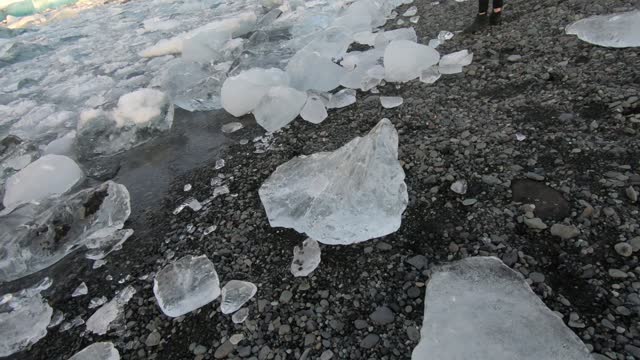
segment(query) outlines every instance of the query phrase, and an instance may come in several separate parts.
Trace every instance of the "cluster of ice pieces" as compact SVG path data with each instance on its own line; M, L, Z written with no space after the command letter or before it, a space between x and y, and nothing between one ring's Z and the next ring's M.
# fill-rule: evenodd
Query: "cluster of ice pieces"
M426 290L424 316L420 342L414 350L412 360L437 359L458 359L531 360L548 359L581 360L591 359L589 352L579 338L533 292L522 276L505 265L498 258L486 257L473 257L443 266L431 276Z
M640 10L637 10L629 12L595 16L580 20L569 25L566 29L567 34L578 36L582 40L597 45L616 48L632 47L636 47L640 46Z
M88 346L79 352L72 356L69 360L120 360L120 355L118 351L111 342L99 342Z
M396 231L400 227L401 215L407 206L408 200L407 188L404 182L405 174L398 160L398 134L391 122L387 119L383 119L365 136L356 138L334 152L324 152L295 158L279 166L259 189L259 194L271 226L292 228L320 242L327 244L351 244L386 235Z
M122 318L124 310L124 306L128 303L136 292L135 288L129 285L120 291L113 299L106 303L101 307L87 320L86 325L87 330L98 335L104 335L113 327L112 323L116 322Z

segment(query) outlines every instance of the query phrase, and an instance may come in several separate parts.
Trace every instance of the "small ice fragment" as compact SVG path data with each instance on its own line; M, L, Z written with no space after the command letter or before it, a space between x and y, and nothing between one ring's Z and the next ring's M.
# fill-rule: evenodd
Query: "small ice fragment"
M465 180L458 180L453 183L450 187L451 190L456 193L462 195L466 194L468 187L467 181Z
M47 328L52 328L57 326L64 321L65 315L62 311L58 310L54 310L51 320Z
M314 124L318 124L325 120L328 116L327 110L323 102L318 95L310 95L307 100L307 101L300 114L303 119Z
M217 298L220 294L219 279L213 263L204 255L196 257L192 256L186 256L166 266L156 274L154 281L153 291L161 309L167 316L176 317L186 314L208 304Z
M227 185L222 185L224 186L221 186L214 188L213 193L213 197L215 198L219 196L228 194L230 191Z
M123 289L110 301L101 307L87 320L86 324L87 330L98 335L105 335L110 328L112 323L117 320L123 315L124 307L131 299L136 292L135 288L130 285Z
M230 123L224 124L221 128L222 132L225 133L232 133L237 131L243 128L244 126L242 123L238 122L232 122Z
M432 84L436 82L441 76L437 66L432 66L422 71L421 75L420 76L420 81L427 84Z
M239 309L256 294L257 290L256 285L250 282L234 280L230 280L222 289L221 310L223 314L233 313Z
M173 211L173 214L176 215L180 213L185 207L188 207L197 212L198 211L202 209L202 206L198 200L194 198L189 198L186 200Z
M247 139L241 139L239 142L240 145L245 145L249 143L249 140Z
M428 46L434 48L434 49L438 48L441 44L442 42L438 39L432 39L430 40L429 41Z
M401 97L393 97L381 96L380 99L381 104L384 108L389 109L397 107L403 104L403 98Z
M439 72L442 74L453 74L462 72L462 68L472 63L473 57L473 53L469 53L468 50L462 50L460 51L445 55L440 59L439 65Z
M296 246L293 251L294 255L290 270L295 277L302 277L307 276L315 270L319 265L321 261L321 250L318 242L308 237L303 243L302 248Z
M416 24L419 22L420 16L414 16L409 19L410 22Z
M452 39L454 36L455 35L451 32L447 31L440 31L437 37L437 39L441 41L442 42Z
M111 342L99 342L88 346L79 352L72 356L69 360L120 360L120 355L118 351Z
M234 345L236 345L240 343L244 338L244 335L242 334L233 334L229 339L230 343Z
M401 26L405 24L405 21L402 19L398 19L396 23L399 26Z
M88 290L87 286L85 282L82 282L74 291L71 296L74 297L76 297L86 295L88 294Z
M184 185L184 189L183 187L184 192L188 192L192 189L192 185L191 184L188 184Z
M525 135L520 133L516 133L516 137L517 141L523 141L528 137Z
M103 266L107 263L107 261L102 259L100 259L95 261L94 262L92 268L93 270L97 269Z
M98 307L102 305L107 302L107 298L104 296L103 296L99 298L92 298L90 301L88 308L91 309Z
M210 182L210 186L215 187L221 185L223 183L223 179L219 177L213 177Z
M218 159L215 164L215 170L217 170L222 169L225 165L225 160L223 159Z
M356 101L356 91L352 89L344 89L332 95L327 108L331 109L336 108L342 108L354 104Z
M232 316L232 320L235 324L239 324L244 322L248 317L249 313L249 309L247 308L243 308L235 312Z
M203 235L207 235L213 232L217 229L217 227L216 225L212 225L204 229L203 234Z
M416 6L412 6L403 13L403 16L406 17L411 17L416 15L418 10Z

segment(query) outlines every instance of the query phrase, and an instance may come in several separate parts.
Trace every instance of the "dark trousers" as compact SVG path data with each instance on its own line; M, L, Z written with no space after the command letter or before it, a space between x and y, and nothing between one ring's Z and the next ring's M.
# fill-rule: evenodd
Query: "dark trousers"
M489 0L479 0L479 13L486 13L488 10L489 4ZM502 8L503 6L503 0L493 0L493 8Z

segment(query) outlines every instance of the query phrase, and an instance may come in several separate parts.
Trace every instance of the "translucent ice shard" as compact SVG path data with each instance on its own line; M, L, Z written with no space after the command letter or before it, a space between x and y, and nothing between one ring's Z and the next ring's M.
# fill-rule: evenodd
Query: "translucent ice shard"
M420 81L427 84L432 84L436 82L441 76L441 74L438 69L438 66L432 66L422 71L420 77Z
M416 15L418 10L416 6L413 6L404 12L402 16L407 17L411 17Z
M118 351L111 342L99 342L88 346L79 352L72 356L69 360L120 360L120 355Z
M453 74L462 72L462 68L472 63L473 57L473 53L469 53L468 50L462 50L457 52L445 55L441 57L438 67L438 69L441 74Z
M403 98L401 97L393 97L381 96L380 99L381 104L384 108L389 109L397 107L403 104Z
M386 235L394 232L400 227L401 215L407 205L408 199L404 172L397 158L398 136L394 127L388 119L383 119L366 136L356 138L335 151L297 157L279 166L259 189L259 194L269 219L271 226L292 228L320 242L328 244L351 244Z
M426 291L424 317L420 342L414 350L412 360L437 359L458 359L531 360L548 359L581 360L591 359L589 352L579 338L535 295L521 275L507 267L498 258L477 257L465 259L445 266L431 276Z
M76 297L86 295L88 294L88 290L87 286L85 282L82 282L74 291L71 296L74 297Z
M430 47L406 40L397 40L392 42L385 48L384 61L384 65L386 73L386 80L394 82L405 82L418 78L423 70L437 64L440 59L439 53L434 49Z
M572 35L576 35L582 40L597 45L616 48L632 47L636 47L640 46L640 9L635 11L605 15L594 16L580 20L569 25L566 29L566 33Z
M344 89L332 95L327 108L331 109L336 108L341 108L346 107L355 103L356 101L356 91L352 89Z
M306 93L297 90L289 87L271 87L254 110L255 121L270 133L278 130L287 125L299 115L306 101L307 97Z
M338 87L340 80L345 74L344 68L332 62L330 58L320 56L320 54L306 50L298 52L289 62L286 68L286 71L291 81L291 86L299 90L305 91L306 90L330 91Z
M289 79L286 73L278 69L265 69L256 68L243 72L236 76L227 78L222 86L221 95L222 105L227 112L234 116L238 117L251 112L256 108L264 96L268 93L270 88L276 86L287 86L289 83Z
M222 289L221 311L225 314L233 313L239 309L256 294L257 290L256 285L250 282L234 280L230 280Z
M315 95L310 95L307 100L307 101L300 114L301 117L305 120L315 124L318 124L325 120L328 116L327 110L322 100L319 96Z
M186 256L166 266L158 272L154 280L153 290L156 298L161 309L167 316L176 317L186 314L199 308L215 300L221 293L218 276L213 264L205 255L196 257L190 256Z
M244 126L242 123L238 122L232 122L230 123L224 124L221 128L222 132L225 133L232 133L237 131L243 128Z
M136 292L135 288L129 285L123 289L111 300L98 309L87 321L86 324L87 330L98 335L104 335L112 327L111 324L122 317L124 311L124 307L131 299Z
M234 313L232 316L232 320L235 324L239 324L244 322L248 317L249 313L249 309L247 308L242 308Z
M296 277L302 277L307 276L315 270L319 265L321 261L321 250L318 242L308 237L302 244L302 248L297 246L294 248L293 253L294 254L290 269L292 274Z

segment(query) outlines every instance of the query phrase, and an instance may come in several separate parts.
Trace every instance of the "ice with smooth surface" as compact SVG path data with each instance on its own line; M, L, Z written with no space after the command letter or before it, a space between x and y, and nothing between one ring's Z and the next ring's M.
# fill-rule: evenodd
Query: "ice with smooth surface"
M82 282L74 291L71 296L74 297L76 297L86 295L88 294L88 290L87 286L85 282Z
M356 91L352 89L343 89L332 95L330 100L327 106L330 109L348 107L356 102Z
M297 157L279 166L259 189L260 198L265 209L271 226L292 228L320 242L327 244L350 244L365 241L395 232L400 227L401 215L408 204L408 193L404 182L405 174L398 160L398 134L390 120L384 118L365 136L356 138L335 151Z
M98 335L104 335L112 328L112 324L118 320L120 320L123 315L125 306L131 299L136 292L135 288L129 285L123 289L111 300L98 309L87 321L86 324L87 330Z
M238 117L251 112L256 108L262 99L269 91L269 89L275 86L287 86L289 83L289 79L286 73L281 70L273 68L267 69L254 68L241 73L236 76L227 78L222 86L221 95L221 100L223 108L232 115Z
M237 131L243 128L244 126L242 123L238 122L229 122L231 123L224 124L221 128L222 132L225 133L232 133Z
M412 6L403 13L403 16L406 17L411 17L416 15L418 10L416 6Z
M38 201L51 196L63 194L69 190L84 177L83 172L73 159L60 155L45 155L27 166L7 179L3 201L3 205L7 208L14 208L19 205L32 201Z
M247 308L242 308L234 313L232 316L232 320L234 324L239 324L244 322L248 317L249 313L249 309Z
M99 342L88 346L79 352L72 356L69 360L119 360L120 356L119 352L111 342Z
M462 72L462 68L472 63L473 57L473 53L468 52L468 50L463 50L456 52L442 56L438 65L438 69L441 74L453 74Z
M600 46L617 48L636 47L640 47L640 10L637 10L628 12L594 16L580 20L569 25L566 29L566 33L570 35L576 35L582 40Z
M307 100L300 114L303 119L314 124L318 124L325 120L328 116L327 110L325 104L319 96L315 95L310 95Z
M279 86L270 88L253 112L257 123L270 133L278 130L287 125L299 115L307 100L307 94L290 87L283 87Z
M423 70L437 64L440 59L440 54L434 49L430 47L406 40L397 40L392 42L385 48L384 59L384 65L386 73L385 80L393 82L405 82L418 78Z
M321 261L321 251L318 241L308 238L303 242L302 247L295 246L293 252L293 260L290 269L291 273L296 277L305 277L312 273L319 265Z
M8 356L22 350L35 343L46 336L48 327L53 313L53 309L48 304L42 297L40 292L50 286L51 282L46 279L35 287L25 289L17 293L10 294L6 294L0 298L0 357Z
M531 289L522 276L505 265L495 257L473 257L443 266L431 276L426 289L424 317L420 341L412 355L413 360L437 359L448 360L460 359L525 360L555 359L562 360L584 360L591 359L589 352L582 342L563 322L556 314L547 307Z
M345 69L331 61L331 58L325 58L316 52L304 51L300 51L290 60L286 68L287 75L289 76L291 86L302 91L308 90L325 91L330 91L338 87L340 80L345 73Z
M160 307L164 314L171 317L176 317L181 316L197 309L215 300L221 293L218 276L213 263L204 255L195 257L189 255L171 263L158 272L154 280L153 291Z
M403 98L401 97L393 97L381 96L380 99L381 104L384 108L389 109L397 107L403 104Z
M255 284L246 281L230 280L221 290L222 297L221 304L221 310L223 314L231 314L239 309L256 294L257 288Z

